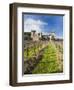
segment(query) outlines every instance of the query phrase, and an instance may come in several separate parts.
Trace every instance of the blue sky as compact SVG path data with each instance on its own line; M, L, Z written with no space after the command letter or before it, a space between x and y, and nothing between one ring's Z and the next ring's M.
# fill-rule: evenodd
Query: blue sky
M24 14L24 32L28 32L34 29L35 30L38 32L48 33L48 34L52 32L55 32L56 36L57 37L58 37L62 38L63 36L63 16L59 15L48 15L34 14Z

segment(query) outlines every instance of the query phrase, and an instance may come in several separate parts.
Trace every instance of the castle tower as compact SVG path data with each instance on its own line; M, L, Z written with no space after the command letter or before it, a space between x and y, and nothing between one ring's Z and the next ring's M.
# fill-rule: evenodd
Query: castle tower
M52 31L49 35L49 37L50 41L55 39L55 33L53 32Z
M33 41L38 41L39 39L38 32L37 34L35 30L32 30L31 33L31 37Z
M41 38L42 37L42 33L38 33L38 37Z
M36 32L37 31L33 30L31 32L31 38L35 37Z

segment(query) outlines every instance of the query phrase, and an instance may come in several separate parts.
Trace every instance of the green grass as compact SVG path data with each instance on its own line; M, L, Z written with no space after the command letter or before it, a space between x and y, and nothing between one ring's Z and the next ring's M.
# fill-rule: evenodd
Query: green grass
M60 52L63 53L63 44L58 44L57 42L56 46L57 50L58 48Z
M33 71L32 73L35 74L50 73L55 73L63 71L59 69L59 64L57 63L57 59L56 48L54 44L53 43L49 43L49 45L44 49L44 53L42 59L41 61L40 59L40 61L36 67Z
M27 52L27 50L24 50L24 59L26 57L28 59L32 58L34 55L35 57L35 53L36 55L39 51L39 50L38 46L34 46L30 48L29 47ZM27 53L28 53L28 54L27 55Z

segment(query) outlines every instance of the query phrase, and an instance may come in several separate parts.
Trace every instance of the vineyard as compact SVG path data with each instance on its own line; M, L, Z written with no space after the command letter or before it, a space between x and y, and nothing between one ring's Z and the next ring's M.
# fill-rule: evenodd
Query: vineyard
M35 74L50 73L58 73L63 72L63 42L57 41L50 41L52 42L48 41L39 41L35 42L29 42L25 43L24 50L24 74Z

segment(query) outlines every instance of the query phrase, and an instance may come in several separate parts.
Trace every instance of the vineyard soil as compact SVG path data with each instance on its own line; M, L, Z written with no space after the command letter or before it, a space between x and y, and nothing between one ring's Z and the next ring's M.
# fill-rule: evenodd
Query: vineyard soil
M36 47L35 49L36 53L35 54L37 55L37 53L42 53L38 55L38 57L33 57L31 56L33 55L33 51L34 47L29 50L29 54L28 52L29 56L28 58L30 58L31 59L29 59L26 61L25 62L24 67L25 71L24 69L25 72L23 73L28 74L39 74L54 73L58 73L63 72L63 45L62 44L60 45L59 43L49 42L43 49L42 47L42 52L37 51L39 50L37 46ZM28 54L25 54L26 52L24 54L26 55ZM29 57L32 57L33 58L31 58Z

